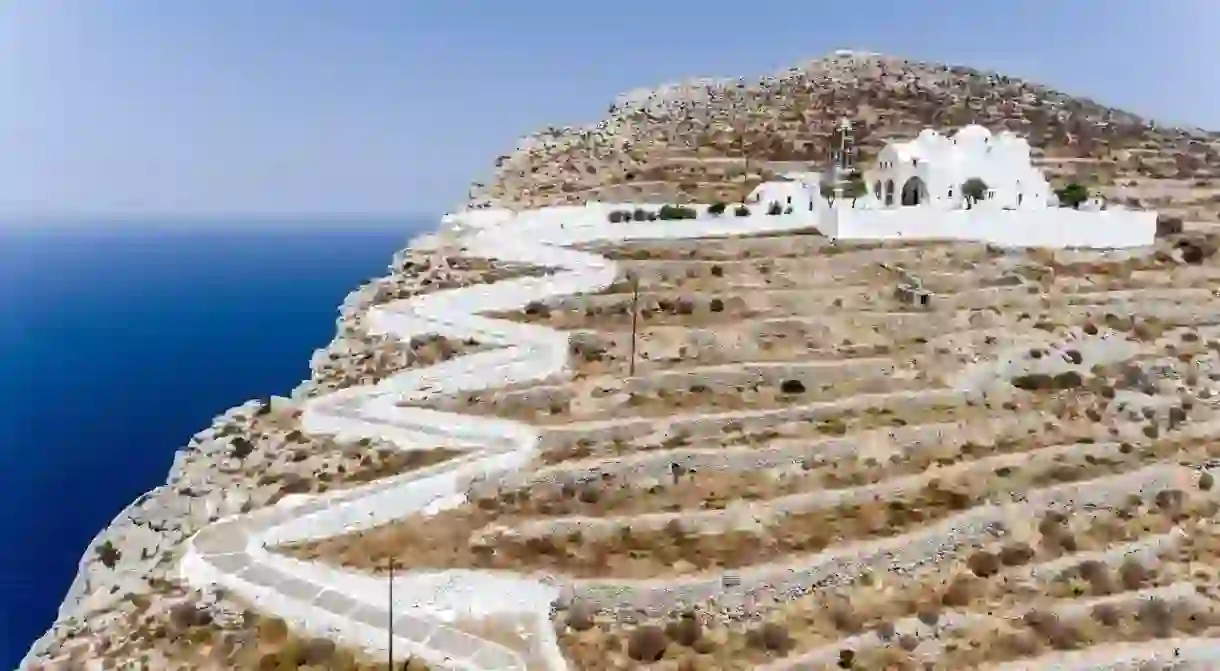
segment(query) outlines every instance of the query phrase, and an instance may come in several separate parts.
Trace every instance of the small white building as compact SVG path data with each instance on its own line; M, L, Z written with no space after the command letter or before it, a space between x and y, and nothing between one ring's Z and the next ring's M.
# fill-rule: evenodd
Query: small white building
M819 194L816 184L811 185L804 179L786 179L782 181L769 181L758 185L747 197L744 202L749 205L755 205L765 208L774 202L785 208L792 207L793 211L802 210L808 211L813 209Z
M913 141L889 143L878 155L874 166L863 174L873 206L888 207L928 205L938 209L956 209L968 205L962 193L962 185L973 179L981 180L986 187L982 204L991 208L1025 210L1044 209L1051 205L1052 191L1042 172L1031 164L1029 143L1024 139L1006 131L995 135L982 126L968 125L949 136L927 128Z

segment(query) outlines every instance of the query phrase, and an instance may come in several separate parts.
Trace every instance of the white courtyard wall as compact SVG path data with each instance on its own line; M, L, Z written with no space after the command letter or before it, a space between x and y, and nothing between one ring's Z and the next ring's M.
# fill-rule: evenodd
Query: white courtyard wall
M982 209L942 211L926 208L904 208L869 210L837 208L832 216L834 223L818 227L825 235L847 240L923 239L978 240L1011 247L1090 248L1123 248L1153 245L1156 229L1156 213L1140 211L1119 211L1085 212L1064 208L1019 211Z

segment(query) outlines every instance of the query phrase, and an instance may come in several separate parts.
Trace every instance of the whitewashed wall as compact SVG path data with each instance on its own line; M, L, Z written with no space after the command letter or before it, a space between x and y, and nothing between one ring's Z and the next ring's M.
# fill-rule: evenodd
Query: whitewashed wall
M656 212L656 204L602 203L524 211L510 224L526 238L546 230L550 236L565 243L608 237L620 239L672 238L673 229L694 229L708 235L717 228L791 226L794 219L816 227L827 237L844 240L937 239L982 241L1012 247L1047 247L1122 248L1146 246L1155 242L1156 212L1123 210L1085 211L1063 208L1032 210L1009 210L980 206L967 210L947 210L931 207L867 209L844 203L831 207L821 198L815 200L815 212L796 207L791 215L769 216L760 205L752 205L750 217L738 218L730 210L717 218L706 214L707 204L692 204L699 214L696 220L610 223L606 216L613 210L632 210L637 206ZM481 228L489 221L505 222L502 212L473 210L453 216L460 221L473 214L472 228Z
M1120 248L1153 245L1156 229L1156 212L1118 211L1086 212L1065 208L1025 211L984 209L941 211L922 208L904 208L869 210L835 209L833 225L819 226L824 234L842 239L879 240L890 239L939 239L978 240L1005 246L1062 248L1067 247Z

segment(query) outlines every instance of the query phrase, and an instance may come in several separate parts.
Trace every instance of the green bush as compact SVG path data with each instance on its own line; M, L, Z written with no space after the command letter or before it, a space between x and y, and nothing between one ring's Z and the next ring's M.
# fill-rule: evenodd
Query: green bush
M989 187L984 181L976 177L972 177L963 182L960 187L962 196L966 201L968 206L978 202L984 199Z
M649 212L642 208L638 208L634 210L633 217L634 221L641 222L647 220Z
M709 215L718 216L723 214L726 209L727 205L725 203L717 201L713 203L708 207L707 211Z
M692 208L686 206L665 204L661 207L659 213L659 218L663 220L672 220L695 219L698 213Z
M1058 199L1061 207L1066 207L1077 208L1090 197L1088 189L1081 184L1072 182L1054 191Z
M749 216L751 212L748 207L743 204L736 207L734 211L735 216L742 217Z
M777 201L772 201L769 205L767 210L767 214L773 216L781 214L783 211L781 204Z

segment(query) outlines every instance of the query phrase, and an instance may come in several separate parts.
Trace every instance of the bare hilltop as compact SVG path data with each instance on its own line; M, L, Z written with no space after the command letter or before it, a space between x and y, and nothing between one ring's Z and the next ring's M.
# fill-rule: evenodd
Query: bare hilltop
M548 128L523 139L515 150L498 158L491 178L471 187L471 204L522 207L601 201L707 202L738 199L773 174L826 165L836 124L844 117L853 121L859 163L868 162L887 140L912 138L923 128L947 129L977 123L993 131L1010 130L1028 138L1049 177L1081 182L1131 206L1165 209L1188 219L1214 219L1217 204L1210 189L1220 176L1220 133L1162 126L1136 115L995 72L874 54L838 52L777 74L755 78L700 80L629 92L613 102L605 119L590 126Z
M776 174L824 169L835 124L852 119L859 163L867 162L887 140L973 123L1026 135L1053 183L1076 182L1127 206L1157 210L1185 224L1162 232L1152 247L1119 251L1004 249L981 243L829 241L814 229L711 239L605 241L564 252L598 258L615 278L598 291L558 296L482 315L533 334L563 333L568 351L562 374L486 389L424 389L390 399L394 407L451 413L454 426L492 420L527 426L540 437L531 462L496 481L472 481L460 504L330 536L269 544L257 549L288 566L321 566L382 579L390 557L401 570L462 569L538 577L561 592L544 624L569 669L666 671L1169 668L1117 664L1172 643L1215 669L1220 635L1220 487L1220 297L1220 133L1162 126L1126 112L999 74L873 54L839 52L768 77L695 81L625 94L592 126L549 128L521 140L470 193L469 206L522 209L595 200L646 204L733 202ZM353 291L339 308L334 340L313 354L310 377L284 396L250 401L226 411L179 449L166 483L140 497L91 542L56 622L32 648L23 669L387 669L384 657L346 641L302 630L280 613L219 588L195 589L182 578L182 560L194 534L226 520L313 512L434 473L469 456L470 444L439 439L427 449L403 450L391 436L359 438L307 430L303 408L338 391L356 408L362 388L503 348L475 336L421 332L401 338L378 327L388 305L405 324L425 298L466 287L535 278L563 270L479 255L459 240L432 235L395 254L385 273ZM527 668L555 671L517 621L491 618L448 622L449 636L494 641ZM327 598L380 627L382 614L333 585ZM400 657L393 668L423 671L438 665ZM913 289L932 299L912 305Z

